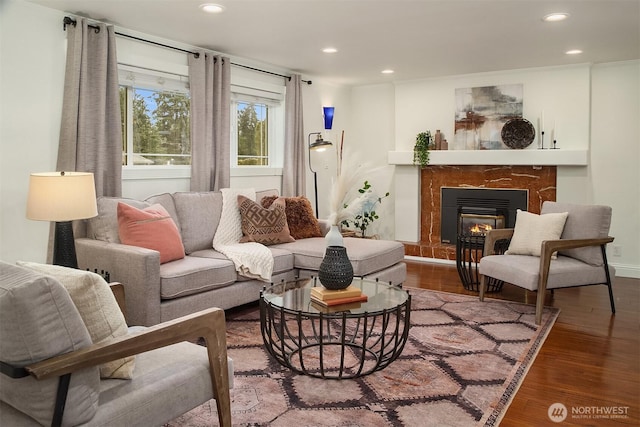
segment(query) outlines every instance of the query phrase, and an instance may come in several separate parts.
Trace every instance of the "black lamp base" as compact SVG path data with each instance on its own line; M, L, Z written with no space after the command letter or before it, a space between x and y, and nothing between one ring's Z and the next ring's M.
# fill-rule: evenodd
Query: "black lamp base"
M53 257L53 264L78 269L72 222L70 221L55 222L54 248Z

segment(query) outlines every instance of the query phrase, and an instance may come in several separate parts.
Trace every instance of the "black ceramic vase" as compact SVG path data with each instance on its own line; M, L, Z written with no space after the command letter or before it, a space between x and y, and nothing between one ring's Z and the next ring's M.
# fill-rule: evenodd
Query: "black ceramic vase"
M353 278L353 268L347 254L346 248L342 246L328 246L323 259L319 268L319 279L323 286L328 289L335 290L347 288L351 283Z

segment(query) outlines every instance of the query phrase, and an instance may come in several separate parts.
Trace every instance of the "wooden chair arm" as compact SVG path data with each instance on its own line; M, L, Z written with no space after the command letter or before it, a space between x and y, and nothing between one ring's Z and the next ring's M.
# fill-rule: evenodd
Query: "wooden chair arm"
M499 240L509 239L513 236L514 230L513 228L504 228L502 229L493 229L488 232L485 236L485 241L483 253L483 256L491 255L495 255L495 243Z
M549 256L550 257L552 253L561 250L572 249L576 248L605 245L614 241L614 237L607 237L605 238L577 239L551 240L543 241L541 248L541 255L546 252L550 251Z
M124 285L118 282L110 282L109 286L115 298L118 305L126 320L126 307L125 292Z
M552 255L556 252L560 250L572 249L576 248L605 245L614 241L614 237L610 237L603 238L552 240L546 240L541 243L541 248L538 291L542 290L542 294L546 289L546 285L548 277Z
M96 366L107 362L141 353L187 340L195 340L201 337L218 338L223 345L221 349L225 352L224 359L226 365L226 342L224 316L224 311L218 308L212 308L153 326L141 331L106 340L100 343L75 351L50 358L25 367L30 374L40 380L59 376L92 366Z
M609 236L605 238L552 240L548 240L541 243L541 251L537 292L536 321L539 324L542 313L544 295L546 291L552 255L557 251L562 250L594 246L599 246L603 247L607 244L613 242L614 238ZM604 268L607 269L608 267L605 262Z
M85 368L102 364L106 362L137 354L184 341L204 338L208 354L212 386L215 396L220 425L231 427L231 417L226 339L225 318L224 311L219 308L212 308L147 328L142 331L107 340L82 349L48 359L25 367L27 371L37 379L44 379L61 376Z

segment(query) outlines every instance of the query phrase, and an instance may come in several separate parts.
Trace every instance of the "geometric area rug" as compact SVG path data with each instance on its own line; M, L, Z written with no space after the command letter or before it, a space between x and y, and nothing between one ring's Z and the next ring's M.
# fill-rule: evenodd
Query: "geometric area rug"
M486 298L482 303L478 297L405 287L412 294L409 337L401 355L385 369L360 378L339 380L315 378L295 373L279 364L264 348L260 328L258 305L238 311L229 312L226 319L228 355L234 360L234 387L231 391L232 423L238 426L346 426L353 427L398 426L411 427L442 426L497 426L507 409L559 314L558 308L545 307L541 326L534 325L535 306ZM218 426L216 407L213 399L168 423L166 427Z

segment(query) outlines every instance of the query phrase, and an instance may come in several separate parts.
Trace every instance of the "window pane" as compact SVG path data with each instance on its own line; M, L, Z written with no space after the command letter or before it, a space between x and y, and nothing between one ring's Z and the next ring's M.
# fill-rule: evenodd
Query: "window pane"
M191 164L190 123L189 117L190 107L190 100L187 94L138 88L134 88L132 104L133 142L133 151L130 155L132 161L128 164L141 165L187 165ZM128 105L126 101L126 88L121 88L121 105ZM123 136L126 136L126 120L123 119ZM126 117L125 110L123 108L123 117Z
M269 154L268 150L269 146L268 135L269 107L265 104L245 102L237 102L237 131L238 139L237 144L238 156L237 163L239 166L246 165L269 165Z

